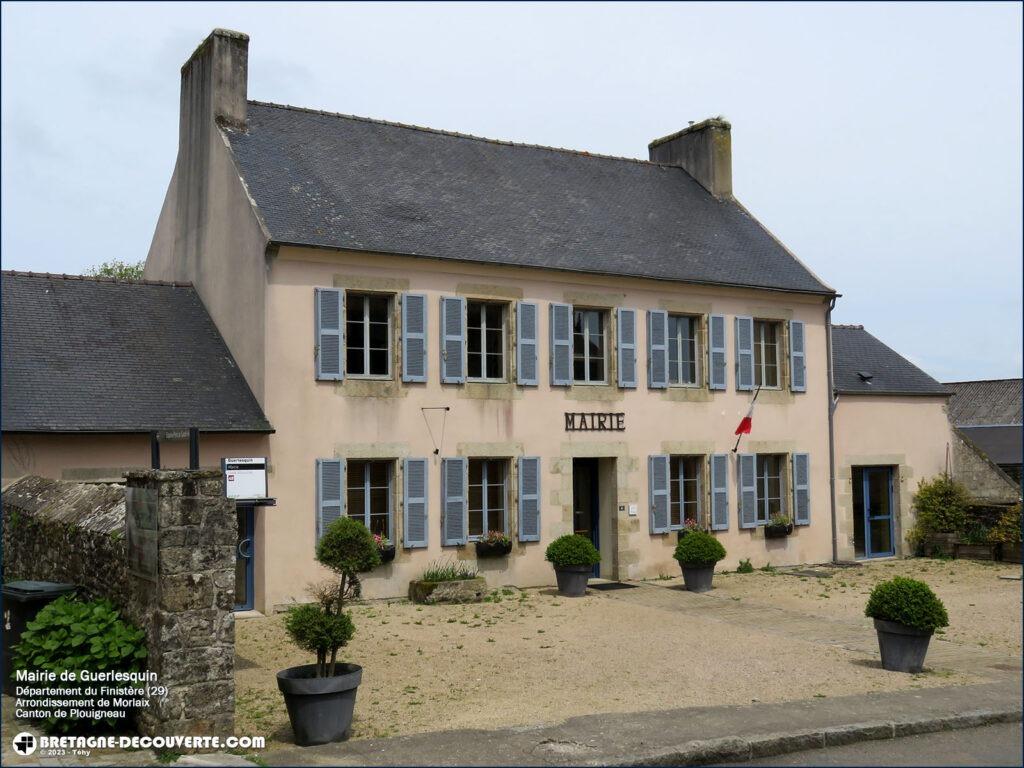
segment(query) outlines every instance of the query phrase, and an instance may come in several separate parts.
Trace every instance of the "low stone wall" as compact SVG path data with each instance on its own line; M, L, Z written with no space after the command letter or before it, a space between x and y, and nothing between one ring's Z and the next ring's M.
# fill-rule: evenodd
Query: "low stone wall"
M125 486L85 485L36 477L22 478L5 489L3 496L3 580L32 579L74 583L85 598L106 597L121 608L126 618L146 632L149 670L155 671L168 694L150 699L150 706L139 714L138 729L144 735L233 735L234 725L234 634L235 554L237 523L234 501L224 498L222 472L215 470L150 471L129 472L127 485L147 497L149 544L129 550Z
M3 582L28 579L75 583L85 598L106 597L123 610L127 608L129 595L125 534L125 496L123 487L111 485L84 485L31 476L12 483L3 491Z

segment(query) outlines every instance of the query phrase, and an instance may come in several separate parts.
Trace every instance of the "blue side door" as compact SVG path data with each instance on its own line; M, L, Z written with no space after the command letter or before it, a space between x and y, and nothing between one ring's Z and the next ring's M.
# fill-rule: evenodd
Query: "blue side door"
M893 473L891 467L864 467L863 472L863 518L865 534L865 556L869 558L874 557L891 556L895 554L895 546L893 526Z
M236 593L235 610L252 610L254 606L254 506L239 504L237 507L238 541L236 549Z

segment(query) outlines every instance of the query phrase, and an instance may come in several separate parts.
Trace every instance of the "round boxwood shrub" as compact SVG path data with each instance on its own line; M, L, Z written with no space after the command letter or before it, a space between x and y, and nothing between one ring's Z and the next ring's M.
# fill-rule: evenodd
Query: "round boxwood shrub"
M722 544L711 534L701 531L691 531L680 539L675 549L673 557L685 566L704 567L712 566L726 556L726 551Z
M327 528L316 547L316 559L321 563L340 575L347 576L370 571L381 564L380 549L370 532L363 523L351 518L343 516L331 523Z
M878 583L872 591L865 609L865 615L872 618L895 622L926 632L931 632L938 628L948 626L948 615L943 604L927 584L917 580L897 576L891 580Z
M566 534L548 544L544 557L556 567L593 566L601 561L600 554L589 539L583 536L574 534Z

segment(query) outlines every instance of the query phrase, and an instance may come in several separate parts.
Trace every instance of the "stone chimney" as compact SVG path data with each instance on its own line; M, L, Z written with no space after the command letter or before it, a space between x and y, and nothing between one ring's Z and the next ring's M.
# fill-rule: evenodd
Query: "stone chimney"
M215 122L241 130L245 129L247 109L247 63L249 38L246 34L223 29L214 29L181 68L180 121L179 149L192 145L195 140L206 135Z
M655 140L649 144L649 161L681 167L717 198L732 198L731 147L731 124L718 116L693 124L682 130L668 136Z

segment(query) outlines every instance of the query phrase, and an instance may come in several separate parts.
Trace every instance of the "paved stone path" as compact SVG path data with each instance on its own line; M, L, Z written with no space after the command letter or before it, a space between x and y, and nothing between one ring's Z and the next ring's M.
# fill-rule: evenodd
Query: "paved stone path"
M800 612L717 595L713 592L700 594L686 591L681 585L656 582L637 583L637 588L596 593L604 597L662 610L691 614L703 620L718 621L739 627L749 627L764 632L798 638L804 641L837 647L877 658L878 650L876 634L871 619L850 620ZM989 680L1003 680L1021 675L1022 665L1020 658L988 649L946 641L935 637L930 645L926 665L933 669L968 673Z

